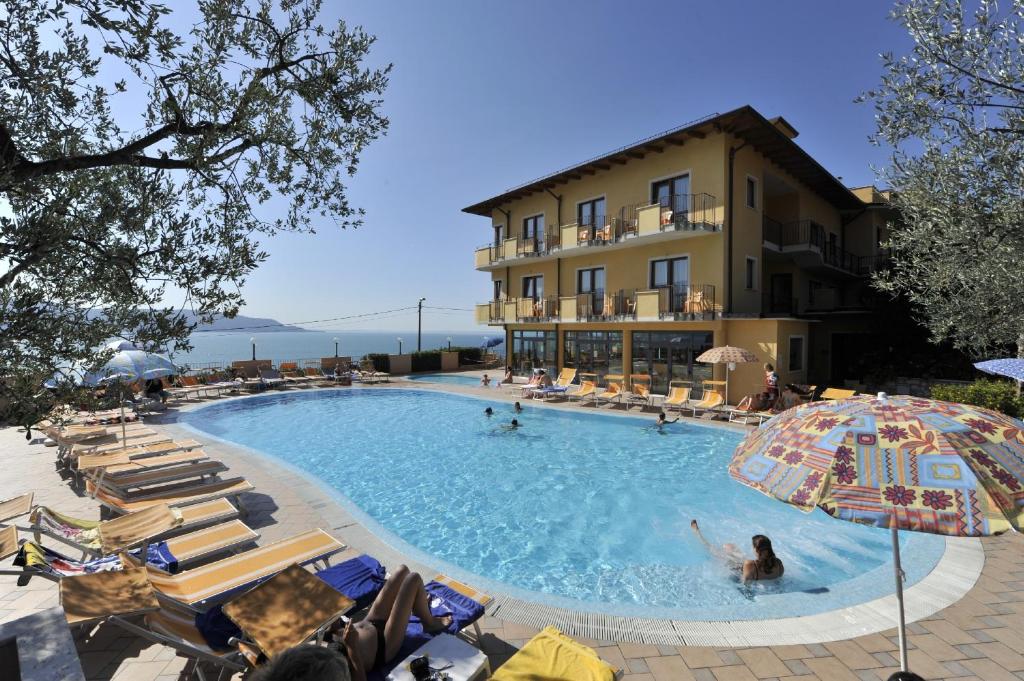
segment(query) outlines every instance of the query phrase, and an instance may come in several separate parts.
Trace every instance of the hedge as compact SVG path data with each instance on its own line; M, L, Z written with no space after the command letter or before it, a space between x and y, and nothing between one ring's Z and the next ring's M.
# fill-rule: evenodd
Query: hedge
M995 410L1016 418L1024 417L1024 398L1017 395L1017 386L1012 382L983 379L979 379L972 383L964 385L956 384L944 384L934 385L931 390L932 398L946 401L963 403Z
M388 353L370 353L364 357L372 362L375 371L389 373L390 371L390 359Z

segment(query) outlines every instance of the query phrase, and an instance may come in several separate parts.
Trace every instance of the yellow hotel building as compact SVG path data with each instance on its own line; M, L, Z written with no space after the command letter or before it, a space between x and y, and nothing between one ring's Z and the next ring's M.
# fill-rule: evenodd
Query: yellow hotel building
M693 359L707 348L728 344L745 348L776 367L782 383L841 384L843 368L871 323L865 299L868 277L882 259L881 244L889 214L886 195L872 187L848 189L793 141L799 133L781 117L768 119L749 106L700 120L523 185L463 209L490 220L490 242L475 251L475 269L491 274L491 300L476 307L477 322L504 328L509 360L519 374L541 366L551 371L565 366L596 374L649 374L655 394L665 394L670 380L725 379L725 367L699 364ZM763 372L760 363L740 365L728 375L731 402L762 388Z

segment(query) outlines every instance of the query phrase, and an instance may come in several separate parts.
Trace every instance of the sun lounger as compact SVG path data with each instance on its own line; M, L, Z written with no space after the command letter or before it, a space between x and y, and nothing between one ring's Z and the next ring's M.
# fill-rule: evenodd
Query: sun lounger
M157 467L133 471L126 471L111 475L104 469L100 469L90 477L90 481L99 489L103 489L123 497L129 496L133 490L139 490L156 485L163 485L178 481L195 479L206 480L226 471L228 467L218 460L207 460L182 465Z
M257 585L293 564L305 565L317 562L329 562L330 557L347 547L322 529L314 529L274 543L252 549L209 564L171 575L147 566L150 580L162 600L169 600L194 607L224 600L233 594ZM125 567L138 566L139 561L122 556Z
M707 390L700 401L685 408L692 410L692 415L696 417L699 410L702 414L716 410L724 404L724 398L722 394L715 390Z
M82 453L99 454L106 453L124 449L142 447L169 442L171 438L163 434L151 434L135 436L130 433L124 441L119 438L113 442L96 445L82 443L74 445L69 453L72 460Z
M132 458L126 463L110 465L105 467L105 473L108 477L131 472L138 472L165 467L197 463L208 459L208 455L202 449L189 449L169 453L143 457Z
M820 397L821 400L833 400L846 399L854 396L858 393L856 390L852 390L833 388L827 388L822 393Z
M299 384L308 384L311 378L306 375L305 372L298 368L297 363L293 362L282 362L279 368L281 376L288 382Z
M1 501L0 502L0 523L7 521L20 516L29 514L33 508L32 504L34 496L34 492L30 492Z
M9 526L0 530L0 560L4 560L9 557L16 554L20 548L18 538L18 533L17 528L13 526Z
M106 521L83 520L43 506L34 507L29 517L30 527L19 528L26 532L31 532L36 543L41 543L43 535L61 542L82 552L82 556L101 556L126 547L132 547L148 540L159 540L182 532L192 532L206 526L225 523L238 515L238 510L225 499L217 500L174 509L162 504Z
M688 408L690 401L691 387L676 387L670 387L669 395L664 400L662 405L665 410L668 411L674 408L680 411L684 408Z
M652 398L650 390L650 377L646 375L639 375L635 374L630 376L631 389L627 397L627 405L638 404L642 406L650 406L652 403Z
M759 423L764 419L759 415L757 410L753 406L753 398L750 396L746 396L733 408L727 410L730 422L741 422L746 425L750 419L757 419Z
M575 399L582 401L589 397L593 398L596 394L597 389L595 383L591 381L581 381L578 390L571 392L567 392L567 396L570 400Z
M277 370L266 368L259 368L259 374L260 382L266 387L280 387L286 383L285 379L280 374Z
M240 495L256 488L242 477L233 478L204 482L167 485L159 488L150 488L124 498L102 489L97 489L90 481L86 481L86 491L91 494L95 493L95 499L108 508L117 513L126 513L143 509L155 504L166 503L173 507L184 506L224 498L232 498L237 500Z
M595 403L599 406L602 400L610 402L617 400L621 402L623 395L621 383L615 381L609 380L606 389L602 392L595 395Z
M549 397L566 394L576 377L577 370L573 368L563 368L558 378L553 385L544 388L536 389L532 392L533 399L539 399L543 401Z
M578 642L563 634L554 627L548 626L530 640L490 676L493 681L535 681L539 679L550 681L611 681L617 677L619 670L602 660L593 649Z

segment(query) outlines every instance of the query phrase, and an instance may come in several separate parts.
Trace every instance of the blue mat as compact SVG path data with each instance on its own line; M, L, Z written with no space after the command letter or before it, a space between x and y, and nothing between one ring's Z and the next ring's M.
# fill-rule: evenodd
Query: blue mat
M316 576L343 594L356 602L356 610L362 609L369 606L383 587L386 577L385 568L373 557L365 554L317 572Z

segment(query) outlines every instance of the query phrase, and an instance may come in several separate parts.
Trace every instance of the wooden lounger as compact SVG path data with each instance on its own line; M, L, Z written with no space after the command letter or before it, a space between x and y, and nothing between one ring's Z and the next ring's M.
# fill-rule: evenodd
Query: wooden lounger
M180 451L141 458L133 458L126 463L110 465L105 467L106 474L108 478L124 473L141 471L171 466L196 463L208 459L208 455L202 449L189 449Z
M77 444L72 447L70 453L72 460L83 453L96 454L101 454L116 451L121 449L141 447L162 443L170 442L171 438L167 435L159 434L147 435L135 437L130 434L128 438L122 442L119 440L114 442L97 445L91 445Z
M207 460L194 463L124 472L114 475L108 475L103 470L91 476L91 480L98 488L107 490L124 497L130 494L132 490L184 480L190 480L195 478L204 479L212 477L227 470L227 466L218 460Z
M126 513L143 509L155 504L166 503L171 506L184 506L229 497L237 497L256 488L242 477L223 479L196 484L190 483L171 485L160 488L151 488L142 493L123 498L102 489L98 490L91 482L86 481L86 491L91 494L95 491L95 499L108 508L119 513Z
M0 523L22 515L28 515L32 509L34 493L30 492L1 501L0 502Z
M319 561L327 562L330 556L344 550L346 546L321 529L315 529L202 566L171 575L147 565L149 579L161 598L192 606L221 600L236 591L254 586L293 564L303 565ZM122 560L127 568L138 566L138 561L122 554Z

